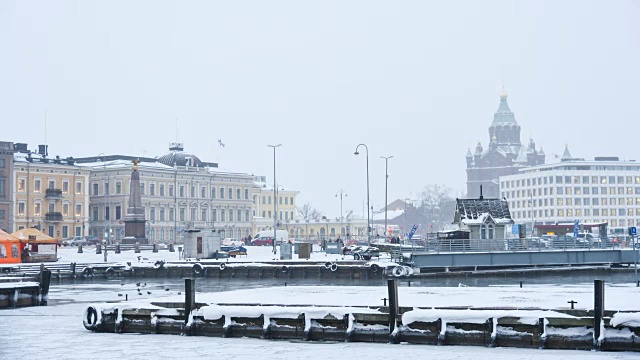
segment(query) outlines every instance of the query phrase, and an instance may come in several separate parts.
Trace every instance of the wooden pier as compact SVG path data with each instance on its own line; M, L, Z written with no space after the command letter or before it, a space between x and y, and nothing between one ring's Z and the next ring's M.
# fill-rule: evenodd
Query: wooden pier
M364 307L264 304L207 304L195 302L195 279L185 279L185 301L176 303L153 302L148 305L129 305L125 303L109 303L89 306L83 315L85 329L96 332L185 335L189 336L238 337L284 340L367 342L396 344L401 342L429 345L468 345L492 347L506 347L611 351L640 351L640 327L635 312L604 311L604 282L595 282L595 310L582 310L493 307L489 308L445 307L423 309L398 306L397 280L389 280L389 306Z
M0 277L0 309L5 308L10 308L47 305L48 301L48 295L51 276L51 272L45 268L41 267L39 275L30 277L21 277L10 276Z

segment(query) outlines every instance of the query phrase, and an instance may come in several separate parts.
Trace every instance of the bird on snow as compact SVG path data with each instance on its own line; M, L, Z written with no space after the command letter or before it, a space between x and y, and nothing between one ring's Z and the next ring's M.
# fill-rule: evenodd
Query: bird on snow
M135 284L137 285L135 286L140 287L141 282L140 284L139 282Z
M146 291L148 292L146 293L150 295L152 293L150 291Z
M116 294L120 297L124 295L120 293Z
M460 284L459 282L458 287L467 287L469 286L461 283Z
M166 287L165 291L169 291L171 289L167 288Z

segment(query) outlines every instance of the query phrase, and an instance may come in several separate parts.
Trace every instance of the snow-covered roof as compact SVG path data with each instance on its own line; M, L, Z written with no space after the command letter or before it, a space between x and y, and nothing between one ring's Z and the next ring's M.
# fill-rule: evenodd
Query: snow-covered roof
M131 168L133 165L131 161L123 159L119 159L117 160L105 161L101 161L86 163L80 163L76 164L81 167L92 168L96 170L106 169L127 168ZM139 168L146 169L162 169L169 170L173 169L173 167L157 162L140 162L138 165Z
M508 202L506 200L494 199L486 199L482 198L476 199L456 199L456 211L459 216L460 222L466 225L475 224L481 224L491 220L497 224L508 224L513 223L508 206Z

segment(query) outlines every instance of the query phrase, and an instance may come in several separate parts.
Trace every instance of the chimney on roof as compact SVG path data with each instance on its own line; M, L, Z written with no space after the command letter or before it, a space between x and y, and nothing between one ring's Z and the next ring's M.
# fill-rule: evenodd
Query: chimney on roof
M38 154L43 156L44 157L48 156L48 145L38 145Z
M28 153L28 145L25 143L15 143L14 146L14 150L15 152L24 153Z
M481 184L480 186L480 195L479 200L483 200L483 188Z

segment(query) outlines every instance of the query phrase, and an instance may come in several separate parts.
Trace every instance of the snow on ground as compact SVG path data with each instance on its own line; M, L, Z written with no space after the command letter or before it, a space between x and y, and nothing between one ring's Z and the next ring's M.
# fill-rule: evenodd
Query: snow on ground
M52 286L50 297L52 305L45 307L34 307L0 311L0 359L67 359L71 360L106 359L148 360L162 354L162 358L198 359L223 356L238 359L312 359L320 358L343 359L365 356L369 359L418 358L493 360L506 359L572 360L611 359L618 360L637 359L639 355L632 353L606 353L566 350L561 351L551 350L443 346L373 344L365 343L275 341L268 340L124 334L91 333L82 326L82 314L88 303L123 300L116 295L137 290L137 284L110 281L99 284L68 284ZM401 287L399 293L401 305L440 306L460 305L479 306L485 305L551 307L566 305L565 299L570 297L587 307L592 305L592 286L586 285L531 286L523 288L506 286L477 288L473 287L448 288L436 287L413 288ZM285 286L265 288L243 289L196 295L198 301L314 304L347 305L379 304L386 295L386 287L360 286ZM637 288L630 286L606 286L607 308L636 309ZM143 294L135 301L155 299L166 293L175 297L179 289L176 285L143 284L139 286ZM147 289L153 290L151 295L146 294Z
M639 355L631 353L605 353L565 350L540 350L478 347L374 344L364 343L275 341L266 340L204 337L190 337L170 335L148 335L93 333L83 329L81 316L83 308L80 304L33 308L0 312L0 330L3 335L0 339L0 358L32 360L63 359L69 360L108 359L147 360L156 358L189 360L193 359L216 358L280 360L297 359L349 359L366 356L369 360L386 359L407 359L430 358L445 360L473 359L478 360L523 359L554 360L618 360L637 359Z
M567 285L549 286L533 285L520 288L513 286L467 287L399 287L398 293L400 306L419 307L504 307L549 309L568 308L570 300L577 301L576 308L593 309L593 286L586 285ZM301 304L355 306L376 306L384 304L382 299L388 297L386 286L289 286L255 289L241 289L216 293L196 294L196 301L210 303L228 303L237 302L271 304ZM640 310L640 306L637 302L640 291L632 284L605 287L605 305L606 309L628 310ZM173 295L158 299L160 301L184 301L183 297Z
M141 262L154 262L159 260L170 261L180 261L179 254L176 247L176 252L170 252L167 250L161 250L157 253L147 250L137 253L133 251L122 251L119 255L112 251L108 251L108 262L116 262L120 263L131 262L133 264ZM77 247L62 247L58 249L59 264L72 263L100 263L104 262L104 254L96 254L95 247L91 246L83 248L83 253L77 253ZM229 258L228 262L256 262L277 260L280 261L280 254L279 249L276 255L273 254L272 247L264 246L246 246L248 256L239 256L235 258ZM327 254L320 252L312 252L310 261L354 260L352 256L343 256L335 254ZM299 261L297 254L293 254L293 260Z

